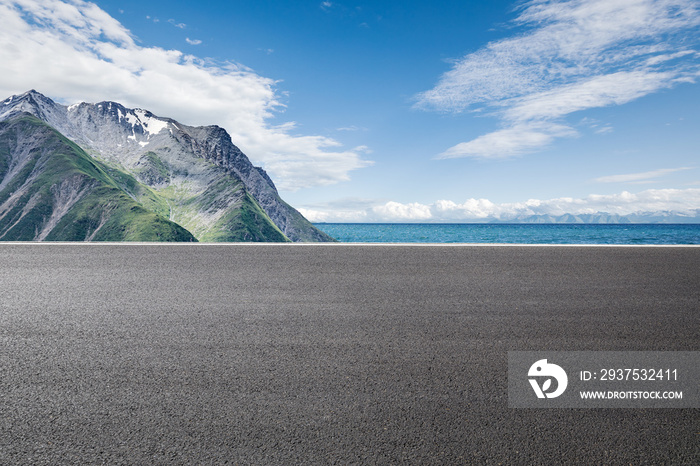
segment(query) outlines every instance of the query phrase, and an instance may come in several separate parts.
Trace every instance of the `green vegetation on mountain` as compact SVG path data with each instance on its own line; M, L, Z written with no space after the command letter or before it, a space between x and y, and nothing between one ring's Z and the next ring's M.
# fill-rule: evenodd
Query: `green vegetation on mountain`
M193 193L187 186L172 184L159 189L153 188L150 192L167 205L167 213L163 215L187 229L200 241L207 242L286 242L290 241L272 221L246 189L242 182L231 176L223 175L214 183L208 186L206 190L200 193Z
M265 241L286 242L290 241L269 218L266 214L249 194L245 193L236 211L232 211L222 216L206 234L202 236L201 241L219 242L224 241L239 241L260 242Z
M157 185L170 182L171 178L169 171L169 168L157 154L151 151L147 151L141 158L137 164L134 174L147 185Z

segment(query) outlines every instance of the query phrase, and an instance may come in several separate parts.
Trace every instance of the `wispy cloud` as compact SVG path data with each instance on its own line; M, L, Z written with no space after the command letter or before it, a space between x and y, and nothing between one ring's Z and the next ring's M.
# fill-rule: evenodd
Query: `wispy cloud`
M474 140L456 145L443 152L439 157L444 159L465 157L486 158L502 158L520 155L549 144L553 140L558 137L573 136L577 134L573 129L567 126L548 122L527 122L480 136Z
M604 176L594 179L593 181L601 183L631 183L648 182L653 181L662 176L673 173L692 169L692 167L680 167L682 168L659 169L657 170L639 173Z
M186 42L191 45L198 45L202 44L202 41L198 39L194 39L186 38Z
M700 72L700 55L692 48L699 42L700 6L695 0L532 0L521 6L515 25L527 29L521 34L489 44L483 48L456 61L451 70L444 74L434 88L418 95L415 107L450 112L486 110L500 120L502 129L446 150L440 157L504 157L523 154L547 146L556 138L575 135L576 131L563 120L566 116L581 110L623 104L682 82L694 82Z
M5 96L21 93L33 88L66 104L82 101L116 100L128 106L146 108L161 116L168 116L190 125L218 124L227 129L236 144L257 164L262 164L282 191L347 181L351 171L370 165L359 152L343 148L336 140L323 136L289 134L294 125L270 125L270 119L284 109L274 80L259 75L245 66L232 62L215 62L178 51L138 45L130 31L95 4L79 0L68 2L56 0L0 0L0 64L0 95Z
M327 10L331 8L333 5L333 3L329 1L324 1L322 2L321 2L320 6L323 10Z
M360 131L365 131L368 129L367 128L354 125L349 126L336 128L336 131L345 131L349 132Z
M175 27L181 29L186 29L187 27L188 26L184 23L179 23L177 22L173 19L169 19L168 22L169 23Z
M403 203L392 201L350 200L322 205L308 206L299 209L305 217L314 222L479 222L495 220L506 221L536 215L548 215L557 216L567 214L580 215L602 213L625 215L646 212L672 211L691 216L696 216L700 205L700 189L670 189L648 190L637 193L625 191L616 194L606 195L592 194L583 198L558 198L546 200L530 199L524 202L508 203L495 203L487 199L469 199L463 202L440 200L430 204L416 203Z

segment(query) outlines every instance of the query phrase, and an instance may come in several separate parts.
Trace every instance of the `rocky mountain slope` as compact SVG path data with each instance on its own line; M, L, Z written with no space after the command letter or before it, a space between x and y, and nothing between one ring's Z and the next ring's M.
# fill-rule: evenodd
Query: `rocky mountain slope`
M145 110L127 108L115 102L83 103L68 107L58 104L34 90L18 96L13 96L0 103L0 121L24 114L30 114L54 128L103 165L106 171L123 191L145 208L185 228L201 241L333 241L330 237L318 230L299 213L281 199L272 181L262 169L253 166L245 155L232 142L227 132L218 126L190 127L171 119L158 117Z

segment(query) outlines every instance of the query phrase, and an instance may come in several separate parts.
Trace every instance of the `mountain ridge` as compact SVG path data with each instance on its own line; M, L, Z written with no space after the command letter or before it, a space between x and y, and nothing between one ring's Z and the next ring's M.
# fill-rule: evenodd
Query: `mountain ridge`
M697 219L700 218L700 209L697 209L693 215L675 211L662 211L646 212L642 211L629 214L613 214L602 211L589 214L574 214L568 213L560 215L543 214L533 215L524 215L503 219L491 219L486 223L539 224L671 224L698 223Z
M215 125L194 127L182 124L173 119L156 116L148 110L127 108L121 104L108 101L93 104L82 102L67 107L33 90L0 102L0 122L20 113L30 113L48 124L114 171L121 171L132 176L160 197L160 206L152 206L154 211L181 225L203 241L334 241L329 236L317 229L297 211L282 200L273 182L262 168L255 167L233 142L225 129ZM259 234L241 233L248 222L253 222Z

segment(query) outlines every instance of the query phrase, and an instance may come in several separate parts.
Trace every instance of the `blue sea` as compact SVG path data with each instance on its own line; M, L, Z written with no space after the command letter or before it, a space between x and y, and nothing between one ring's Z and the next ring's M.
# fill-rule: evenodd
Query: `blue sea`
M700 244L700 224L413 224L319 223L314 225L340 242L383 243L499 243L532 244L569 244L668 245Z

